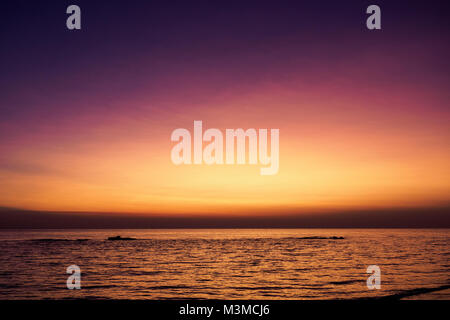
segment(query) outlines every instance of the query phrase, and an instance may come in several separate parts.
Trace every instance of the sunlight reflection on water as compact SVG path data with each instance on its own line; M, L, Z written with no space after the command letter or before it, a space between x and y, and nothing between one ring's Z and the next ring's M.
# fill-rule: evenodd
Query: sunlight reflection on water
M438 287L449 283L449 252L450 230L349 229L224 229L180 230L80 230L0 231L0 299L86 298L97 299L340 299L383 296L418 288ZM81 290L67 290L66 285L66 268L73 263L81 267ZM368 290L366 284L366 267L374 264L381 267L381 290ZM418 295L411 298L449 299L449 289L427 295ZM138 238L134 241L109 241L104 239L116 235ZM90 239L86 241L30 241L33 239ZM307 237L327 237L341 236L345 239L303 239Z

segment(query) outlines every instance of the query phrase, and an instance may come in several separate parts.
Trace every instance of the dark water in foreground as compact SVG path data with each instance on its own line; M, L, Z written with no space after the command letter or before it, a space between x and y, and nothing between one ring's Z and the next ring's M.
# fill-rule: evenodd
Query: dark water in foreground
M0 231L0 299L58 299L77 298L102 299L337 299L390 296L397 294L401 297L411 299L450 299L450 290L442 287L450 284L450 229L430 230L330 229L208 229L204 230L84 230ZM74 264L81 268L81 290L68 290L66 286L66 267ZM368 276L365 269L370 265L378 265L381 269L381 290L368 290L366 283ZM140 239L133 241L109 241L104 239L115 234ZM341 236L345 239L304 239L311 236L320 237ZM36 239L67 239L72 241L36 241ZM84 242L75 239L90 239Z

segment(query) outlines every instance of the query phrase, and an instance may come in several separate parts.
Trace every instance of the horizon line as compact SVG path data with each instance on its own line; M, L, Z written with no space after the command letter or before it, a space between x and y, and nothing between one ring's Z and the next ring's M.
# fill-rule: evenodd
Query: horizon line
M440 207L414 208L398 208L339 210L316 212L284 212L267 214L253 213L227 215L223 214L156 214L117 213L97 212L66 212L25 210L0 207L0 229L122 229L170 229L241 228L378 228L450 228L450 206Z

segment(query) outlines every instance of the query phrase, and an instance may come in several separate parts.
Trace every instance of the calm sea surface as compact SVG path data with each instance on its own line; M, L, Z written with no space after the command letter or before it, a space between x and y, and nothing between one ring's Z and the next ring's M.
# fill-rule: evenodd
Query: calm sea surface
M66 230L0 231L0 299L67 299L76 298L99 299L314 299L348 299L396 295L408 299L450 299L450 269L450 230L348 229L244 229L162 230ZM66 268L74 264L81 268L81 290L68 290L66 286L67 277ZM366 283L368 276L366 270L369 265L378 265L381 270L381 290L368 290ZM116 235L138 238L133 241L110 241L105 239ZM333 236L345 239L324 239ZM307 237L322 237L313 240ZM76 239L89 239L82 242Z

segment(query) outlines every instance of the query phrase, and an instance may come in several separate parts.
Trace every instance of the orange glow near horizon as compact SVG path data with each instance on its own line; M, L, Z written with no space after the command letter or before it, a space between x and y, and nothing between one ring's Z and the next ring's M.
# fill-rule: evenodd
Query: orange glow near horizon
M222 96L183 110L183 98L174 97L166 111L156 114L142 106L151 106L153 101L136 100L126 103L127 108L140 111L135 114L82 114L71 117L59 132L54 132L52 127L33 127L18 138L16 144L2 145L2 151L8 153L8 164L0 167L0 205L35 210L109 212L163 213L207 213L274 212L308 208L319 210L328 208L401 207L433 206L448 203L450 187L450 134L445 114L431 114L426 110L439 99L439 93L422 94L409 87L401 87L397 93L382 94L384 87L364 94L346 93L329 86L312 87L302 90L294 85L287 88L267 84L250 89L248 94ZM169 156L174 143L170 142L170 133L177 128L185 128L193 132L193 120L202 120L205 128L244 128L280 128L280 166L278 174L271 176L260 176L259 171L260 165L174 165ZM414 114L404 110L414 109ZM78 130L83 122L83 130Z

